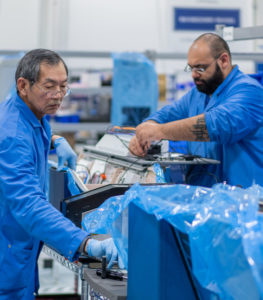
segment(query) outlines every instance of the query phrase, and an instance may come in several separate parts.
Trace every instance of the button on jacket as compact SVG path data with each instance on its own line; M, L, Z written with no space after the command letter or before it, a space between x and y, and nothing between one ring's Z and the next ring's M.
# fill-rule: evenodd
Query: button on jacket
M159 123L166 123L198 115L204 113L208 132L210 138L210 142L187 142L188 153L199 155L208 158L216 159L221 161L221 165L200 166L192 167L188 177L190 184L209 186L217 182L225 181L231 185L241 185L245 188L255 183L263 186L263 88L256 80L241 72L236 65L233 70L216 90L211 97L198 91L196 87L191 90L173 105L166 106L148 118Z
M37 259L42 241L56 248L59 252L70 260L74 260L76 252L83 239L87 236L87 233L78 228L53 207L46 199L46 189L47 163L51 137L51 129L44 116L40 122L18 95L0 104L0 223L0 300L9 299L19 299L27 300L34 299L34 293L38 289Z

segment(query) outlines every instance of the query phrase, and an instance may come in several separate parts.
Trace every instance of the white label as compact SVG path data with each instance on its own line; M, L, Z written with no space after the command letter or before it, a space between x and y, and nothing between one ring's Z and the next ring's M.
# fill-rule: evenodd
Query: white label
M234 39L234 27L230 27L232 26L228 27L225 27L223 30L223 37L226 41L230 41Z

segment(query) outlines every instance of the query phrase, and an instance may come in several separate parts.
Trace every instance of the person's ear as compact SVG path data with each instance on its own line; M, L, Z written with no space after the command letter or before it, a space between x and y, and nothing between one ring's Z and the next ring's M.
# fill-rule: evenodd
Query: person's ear
M19 95L24 96L28 95L27 94L28 89L30 88L30 84L28 80L22 77L19 77L17 80L17 90L19 91Z
M225 69L229 67L230 62L230 58L228 54L229 53L223 52L225 53L222 53L218 59L218 63L222 69Z

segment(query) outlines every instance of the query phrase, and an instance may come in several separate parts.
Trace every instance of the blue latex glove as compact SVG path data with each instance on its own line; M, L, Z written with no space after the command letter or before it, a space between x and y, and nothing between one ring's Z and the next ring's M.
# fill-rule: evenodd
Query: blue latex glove
M54 147L56 150L56 151L58 158L58 166L57 170L59 171L63 168L66 161L68 162L68 167L74 170L76 170L77 155L76 154L71 147L65 138L61 137L59 138L57 138L54 142Z
M111 268L114 262L119 260L118 259L118 253L112 238L107 239L102 241L99 241L94 239L90 239L88 242L86 252L87 250L88 255L100 258L103 256L106 256L106 261L109 262L108 267L109 268Z

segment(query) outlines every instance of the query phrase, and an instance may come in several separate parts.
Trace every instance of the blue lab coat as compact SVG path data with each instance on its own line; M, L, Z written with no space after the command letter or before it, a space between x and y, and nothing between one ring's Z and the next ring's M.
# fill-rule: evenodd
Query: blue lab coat
M87 233L78 228L53 207L46 199L46 189L47 163L51 137L51 128L44 117L40 122L19 96L15 95L14 97L0 104L0 223L0 300L9 299L29 300L34 298L34 294L38 288L37 258L39 254L42 241L56 248L59 252L70 260L74 260L79 246Z
M224 81L216 90L211 97L198 91L196 87L191 90L178 101L171 105L166 106L148 118L159 123L165 123L195 116L204 113L208 132L211 142L187 142L188 153L222 161L220 165L201 166L191 167L188 171L188 180L190 184L206 186L210 186L217 182L226 182L231 185L240 185L244 187L249 187L254 183L263 185L263 88L256 80L241 72L237 65Z

